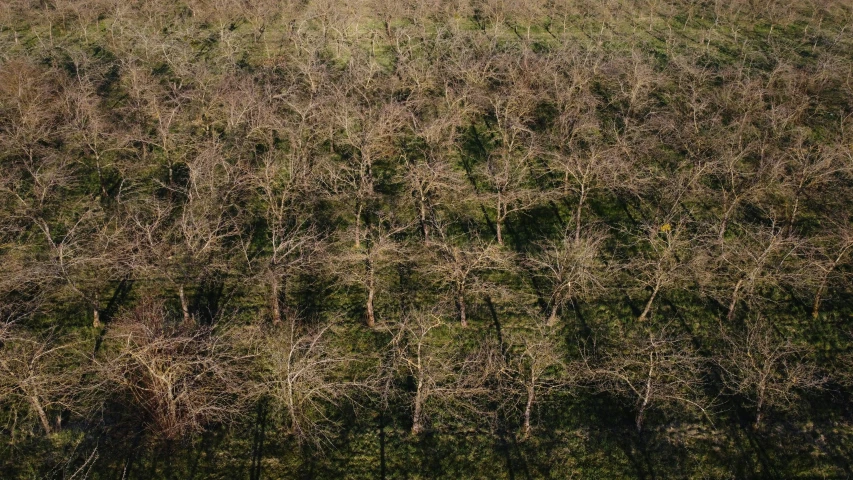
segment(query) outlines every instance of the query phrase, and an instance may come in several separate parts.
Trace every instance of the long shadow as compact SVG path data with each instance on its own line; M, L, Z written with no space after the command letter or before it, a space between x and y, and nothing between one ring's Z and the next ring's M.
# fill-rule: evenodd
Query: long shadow
M497 230L496 225L490 218L487 211L485 206L481 204L480 207L483 214L484 220L492 234L495 236L497 235ZM505 226L506 228L506 223Z
M196 478L201 460L205 455L210 456L214 450L211 436L215 435L215 432L207 431L201 432L201 440L198 448L193 448L189 449L190 461L188 476L187 478L192 479Z
M611 447L615 444L624 454L636 476L641 479L648 478L647 467L647 460L638 455L637 436L633 416L614 398L608 395L600 394L594 394L577 404L579 409L577 417L583 419L583 424L596 427L597 437Z
M519 459L519 463L524 474L524 477L528 480L532 480L532 477L528 463L525 458L524 453L520 447L516 437L514 435L510 437L512 450L514 450Z
M493 321L493 323L496 329L496 333L499 343L503 349L504 343L502 335L501 323L500 323L495 306L490 296L485 296L485 301L488 308Z
M648 452L645 447L641 432L639 435L634 429L626 426L626 430L621 435L619 431L611 432L616 434L614 439L621 449L632 466L639 479L656 478L653 470L649 472L650 465L650 461L648 457Z
M515 474L512 459L510 446L507 440L507 435L502 426L497 433L497 441L498 443L497 448L503 457L506 463L506 469L509 480L515 480Z
M260 480L262 472L262 464L264 449L264 443L266 435L267 417L267 402L263 400L258 402L256 419L254 427L254 434L251 449L250 480Z
M379 408L380 412L378 418L379 425L378 426L380 453L380 469L379 476L380 480L386 480L387 471L386 462L386 445L387 441L385 429L385 408Z
M218 278L212 278L203 282L194 300L193 310L200 313L200 318L204 325L212 325L221 310L221 303L225 289L224 281Z
M100 313L105 322L109 322L112 317L117 313L119 306L125 303L133 287L135 280L127 277L124 277L116 287L109 301L107 307Z
M463 137L462 144L463 150L468 155L461 155L462 161L462 165L466 173L468 179L472 185L476 193L480 192L473 172L474 166L471 159L483 160L488 157L488 151L479 132L474 124L471 124Z
M540 281L536 275L531 275L525 269L525 276L529 279L530 283L533 288L537 298L536 302L541 311L543 315L548 315L548 306L549 302L544 296L542 287Z
M119 283L114 291L106 308L100 313L104 323L109 323L118 311L120 305L124 305L133 287L135 280L125 277ZM107 330L103 327L98 334L93 349L93 354L97 354L103 342Z

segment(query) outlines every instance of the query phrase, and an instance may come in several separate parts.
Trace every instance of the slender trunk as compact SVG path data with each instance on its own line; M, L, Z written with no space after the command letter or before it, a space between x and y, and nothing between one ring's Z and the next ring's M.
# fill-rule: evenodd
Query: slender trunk
M650 312L652 306L657 294L658 294L660 287L660 281L658 281L655 286L655 287L651 296L647 302L643 311L639 317L637 321L641 322L645 321Z
M280 293L279 280L277 275L273 273L271 283L271 297L270 299L272 312L273 322L274 325L277 325L281 323L281 316L280 303L279 299Z
M496 216L495 218L496 234L498 244L503 245L502 230L502 199L499 192L498 196Z
M357 207L356 217L355 234L355 246L358 250L361 246L361 217L363 206L360 200Z
M764 393L764 389L759 387L756 406L756 417L754 425L756 429L759 427L762 420L763 413Z
M419 434L422 430L421 420L422 412L422 395L421 378L418 379L417 389L414 401L413 421L411 433L415 435Z
M100 320L99 303L99 296L96 292L94 296L93 309L93 328L97 329L101 328L102 324Z
M737 204L737 201L734 201L726 210L723 218L721 222L719 233L719 240L721 243L724 239L725 234L727 230L727 226L729 222L735 208Z
M796 219L796 216L798 212L799 202L799 189L795 195L793 207L790 215L788 221L787 229L788 233L792 233Z
M464 296L460 290L457 295L457 306L459 314L460 323L463 327L467 327L467 323L466 306Z
M421 196L420 203L419 213L423 236L425 242L428 242L429 240L430 229L427 220L425 199Z
M374 299L375 295L375 288L374 273L371 261L369 259L367 263L368 273L367 283L368 293L366 305L367 319L367 326L371 328L375 327Z
M820 311L820 301L823 296L823 293L826 288L826 283L829 276L829 272L826 273L820 283L820 284L817 288L817 292L815 292L815 298L814 305L812 305L812 318L817 318L818 314Z
M39 418L41 424L47 434L52 434L52 429L46 413L37 395L30 395L29 401L32 406L36 411Z
M841 261L849 249L853 247L853 243L849 243L843 247L830 266L824 273L821 283L816 293L812 313L813 318L817 318L818 316L820 304L828 282L829 277L834 270Z
M558 320L559 305L556 301L552 306L551 313L547 322L547 326L552 327L556 325Z
M739 298L739 290L743 283L743 279L739 279L734 289L728 311L727 318L729 321L733 320L736 306L737 302Z
M502 230L501 223L500 219L496 219L496 233L497 241L499 245L503 245Z
M185 293L184 286L180 284L179 291L179 296L181 304L183 315L183 320L186 325L192 322L190 313L187 299Z
M101 328L102 324L100 320L99 303L99 294L95 293L94 299L93 312L93 327L97 329L97 328Z
M645 393L636 418L636 423L637 431L641 433L643 424L645 412L650 402L652 391L652 380L654 373L654 369L653 354L650 354L651 366L650 364L646 385Z
M576 214L575 237L575 241L578 242L580 238L581 228L582 222L581 220L582 210L585 200L586 193L584 188L582 185L577 208Z
M817 319L819 315L819 310L822 296L826 286L827 279L825 276L824 278L819 286L817 291L815 295L812 312L812 318Z
M531 417L532 409L535 399L535 390L532 384L527 387L527 399L525 408L524 412L523 427L523 435L525 439L530 435L531 429Z
M375 327L374 299L375 293L373 288L370 288L368 293L367 306L366 304L367 314L367 326L371 328Z
M645 404L641 405L641 406L637 416L635 420L635 425L638 433L642 432L642 428L644 420L644 417L646 406Z
M287 386L287 400L288 406L287 410L290 417L290 427L292 432L298 432L301 430L300 426L300 422L297 413L298 409L296 408L294 400L293 383L291 380L291 377L288 377Z
M178 418L177 404L172 385L169 385L167 390L168 414L168 418L167 420L168 424L169 438L173 438L173 436L177 434Z

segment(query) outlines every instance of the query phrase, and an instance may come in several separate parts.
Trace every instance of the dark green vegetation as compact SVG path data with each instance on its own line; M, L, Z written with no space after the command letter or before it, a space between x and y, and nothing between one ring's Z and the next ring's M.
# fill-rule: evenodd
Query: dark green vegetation
M0 4L0 472L2 478L662 478L847 477L853 474L853 428L851 359L853 230L853 9L841 1L440 2L6 0Z

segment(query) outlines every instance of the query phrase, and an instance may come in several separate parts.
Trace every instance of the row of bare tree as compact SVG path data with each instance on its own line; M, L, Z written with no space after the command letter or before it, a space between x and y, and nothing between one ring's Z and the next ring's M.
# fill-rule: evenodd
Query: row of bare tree
M579 345L576 358L567 357L557 336L547 328L513 329L502 342L486 341L470 347L460 343L454 328L433 312L413 312L397 322L381 325L389 342L378 351L358 354L344 347L346 329L339 322L309 329L291 321L276 327L221 325L216 328L188 326L168 314L161 301L147 300L112 321L96 354L85 353L92 342L78 335L36 335L10 322L3 325L0 354L0 399L11 414L7 427L12 443L31 434L35 424L47 435L72 424L123 414L128 421L162 439L180 439L214 425L245 421L260 400L272 407L283 430L298 441L321 444L333 435L342 401L365 411L379 401L379 409L391 402L404 405L411 413L412 434L449 425L494 428L499 424L517 424L523 437L530 435L541 403L559 405L558 399L590 392L606 393L620 399L633 409L637 430L641 430L648 412L686 412L713 425L726 396L741 396L752 405L755 425L759 426L766 411L791 407L802 391L821 387L827 379L807 358L808 350L780 337L771 324L761 319L749 322L744 331L724 331L718 339L718 349L712 358L700 354L687 335L675 333L669 324L659 328L629 328L603 336L599 333ZM722 377L722 389L712 396L712 373Z

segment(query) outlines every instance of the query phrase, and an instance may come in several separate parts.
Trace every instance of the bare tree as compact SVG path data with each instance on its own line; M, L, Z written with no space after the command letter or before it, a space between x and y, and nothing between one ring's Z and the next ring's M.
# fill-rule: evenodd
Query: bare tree
M515 331L507 336L507 357L503 369L510 383L512 396L518 400L516 405L521 412L521 433L524 438L528 437L533 430L532 423L533 412L536 405L546 401L549 395L578 383L583 372L564 360L556 341L551 334L540 327L528 331Z
M288 432L300 442L309 442L319 445L329 438L335 425L330 416L330 410L340 406L341 401L347 398L354 389L365 385L346 379L342 370L357 360L340 353L333 344L333 323L318 329L301 329L295 319L290 319L280 325L264 332L261 339L258 360L260 367L260 385L262 393L272 400L274 409L281 415Z
M386 271L402 262L405 258L406 246L396 238L400 233L409 229L410 225L397 223L393 217L384 219L380 217L365 232L357 234L364 239L354 248L348 245L347 241L341 242L341 256L327 256L327 261L331 262L327 266L331 268L334 275L339 275L345 284L358 286L366 293L365 306L366 323L368 327L373 328L376 323L376 301L377 293L385 289ZM356 225L354 229L361 229Z
M778 164L763 154L766 147L759 141L752 138L754 127L751 123L751 113L744 113L743 118L737 119L740 124L735 132L721 132L722 138L716 159L710 162L708 169L709 174L707 178L712 181L715 199L711 204L719 209L717 228L719 242L724 241L731 223L737 219L738 212L744 205L758 203L769 193L768 185L778 177ZM763 160L757 163L749 160L754 156L759 156Z
M375 203L380 198L376 190L376 164L393 155L396 150L394 138L405 124L402 117L403 109L395 103L388 103L376 106L364 106L346 97L351 92L341 91L337 97L337 105L328 107L336 109L330 113L332 127L340 131L340 153L341 161L329 163L326 182L331 192L352 208L353 242L356 248L360 248L365 229L365 216L371 215L375 209ZM369 86L376 72L354 71L350 81L363 82L365 91L353 93L367 96L371 91Z
M459 206L471 197L460 175L453 167L452 161L454 152L457 148L458 131L467 115L464 93L458 94L446 87L444 102L436 101L430 98L415 98L407 104L407 110L411 112L412 122L411 129L415 136L410 145L411 154L404 154L407 166L406 178L412 191L412 198L425 243L429 241L433 223L438 222L438 214L442 207ZM412 80L416 88L435 88L435 85L422 85L423 79Z
M785 201L787 210L786 227L788 232L792 232L798 217L801 213L801 204L804 199L817 197L817 193L832 186L832 184L842 179L842 174L851 171L852 167L848 164L849 158L845 158L843 147L831 144L827 145L815 144L809 141L806 132L796 132L792 147L787 149L784 160L786 173L783 183L783 197Z
M755 407L755 428L759 427L769 408L786 408L792 406L797 399L799 390L820 388L825 381L815 366L808 362L806 358L809 352L807 347L794 344L790 339L781 338L775 327L762 317L758 316L748 321L745 330L740 332L721 331L726 350L715 360L723 371L723 380L730 393L744 395Z
M61 428L62 411L74 409L74 396L79 379L78 370L82 359L78 354L75 342L58 337L53 331L43 335L36 335L15 324L5 322L0 325L0 402L12 411L10 428L13 438L17 429L21 427L26 428L27 419L34 417L47 435Z
M132 310L126 311L108 326L104 346L96 359L97 388L117 396L126 406L143 412L146 425L155 435L168 439L176 439L201 430L210 423L227 423L242 415L244 407L254 392L244 384L245 373L254 354L237 348L242 342L236 337L221 334L206 327L198 327L173 320L160 300L144 299L142 303Z
M691 259L686 220L676 223L665 221L659 225L649 225L644 228L644 236L639 238L640 251L636 258L629 262L629 269L637 273L635 277L646 289L652 290L638 319L641 322L645 321L651 313L653 305L659 294L667 289L680 284L689 273L689 263Z
M551 291L550 300L550 314L547 322L547 326L555 326L560 309L569 304L574 305L575 301L592 297L604 288L603 281L606 275L606 268L601 260L602 244L606 237L601 231L591 231L582 235L577 230L573 235L567 227L560 239L544 241L540 245L541 250L528 258L528 262L536 270L536 274L547 282Z
M393 356L393 363L404 378L409 377L415 386L408 399L412 409L412 434L420 434L426 429L432 415L440 413L451 416L463 416L472 412L478 412L475 397L488 393L486 386L491 372L483 369L484 365L476 361L476 356L463 355L446 331L448 327L437 315L426 312L414 312L407 315L399 325L388 327L393 336L390 346Z
M288 280L312 264L315 255L321 249L320 236L316 227L308 222L306 213L300 201L305 189L304 185L307 166L300 162L285 163L270 155L265 155L263 169L255 174L253 181L260 189L264 206L265 234L268 244L269 252L263 252L262 258L258 261L260 274L270 287L269 302L273 323L278 325L282 320L281 307L282 297L286 295ZM244 250L249 262L248 251L251 240L244 241Z
M843 267L849 261L850 255L853 250L853 229L848 225L829 222L834 224L833 229L826 234L811 240L807 248L809 254L808 265L815 270L813 274L816 285L812 307L812 318L818 318L823 299L834 280L844 279L847 274L838 267Z
M658 332L645 329L637 329L625 332L618 342L596 348L595 352L584 349L582 353L587 370L588 379L597 390L625 398L635 406L635 424L638 431L642 430L646 414L650 409L668 405L679 405L697 408L707 417L710 404L703 395L703 359L694 351L689 338L671 333L665 327Z
M215 142L205 146L188 165L186 184L167 186L175 195L171 199L145 198L130 204L130 216L134 232L134 258L132 265L139 277L165 279L177 289L185 323L191 323L194 318L187 289L204 278L210 279L214 274L225 272L241 257L232 254L235 243L228 241L236 238L239 228L239 206L245 186L245 178L242 169L225 161L220 145Z
M534 175L531 162L534 157L538 153L534 133L529 126L535 103L534 90L522 78L522 66L511 63L505 67L506 71L504 81L510 84L512 88L507 92L486 94L489 113L493 114L495 119L493 130L494 138L490 147L486 152L486 160L480 168L480 172L485 188L484 197L491 208L494 208L496 240L503 246L503 227L508 217L514 213L530 209L542 201L543 193L533 186Z
M793 255L800 246L798 239L784 233L784 229L774 225L769 228L754 228L744 225L742 235L728 240L722 245L722 251L718 259L719 278L730 279L735 282L733 286L728 282L724 282L723 288L729 289L727 319L731 321L735 315L738 303L744 299L751 303L762 298L758 293L765 289L780 285L785 279L785 267L794 259Z
M573 216L575 238L579 239L589 201L602 191L625 190L631 187L631 181L626 174L632 170L627 157L618 155L618 151L605 143L600 120L596 110L600 102L590 90L595 72L602 60L591 52L584 54L571 50L558 53L557 65L547 73L548 84L546 91L554 103L555 113L553 120L549 122L545 137L545 155L548 170L558 183L559 195L575 203Z
M455 238L445 233L446 228L440 225L436 228L440 234L439 238L427 245L432 248L430 261L424 269L435 278L437 282L445 288L449 287L457 312L460 323L463 327L467 326L468 310L468 302L472 296L496 290L497 286L485 280L484 274L490 271L511 269L511 256L497 244L485 242L477 237L466 243L460 238Z

